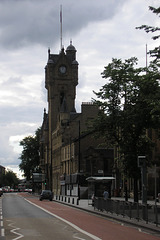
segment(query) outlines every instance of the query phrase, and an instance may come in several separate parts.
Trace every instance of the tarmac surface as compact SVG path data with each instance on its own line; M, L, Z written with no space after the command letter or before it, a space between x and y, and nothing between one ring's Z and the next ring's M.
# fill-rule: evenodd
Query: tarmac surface
M155 226L152 224L146 224L141 221L137 222L136 220L127 218L120 215L112 214L96 210L92 205L88 204L92 202L86 199L80 200L77 206L77 197L63 196L59 196L55 197L52 202L47 200L39 201L39 194L30 194L25 192L23 193L18 193L24 198L30 202L38 207L43 208L47 211L56 216L68 221L81 229L86 231L101 239L117 239L117 235L120 240L137 239L143 239L147 240L156 239L160 239L160 228ZM115 200L120 200L116 198Z
M79 203L78 206L75 200L73 205L72 200L71 203L65 202L61 200L56 200L54 197L53 201L60 202L58 203L69 205L75 208L78 208L83 210L94 214L99 215L106 218L106 219L110 219L118 221L128 225L131 225L138 228L146 229L146 230L151 232L156 233L160 236L160 225L156 226L156 224L152 223L147 223L144 221L143 220L131 219L129 217L115 214L116 213L110 213L105 211L101 211L94 208L95 207L91 205L91 201L90 201L87 199L83 199L79 200ZM124 198L116 197L118 198L113 197L112 200L116 200L125 201L125 199ZM149 200L148 199L147 204L151 205L155 205L155 201ZM133 202L133 199L128 199L128 202ZM160 202L156 202L157 206L160 206ZM138 202L141 203L141 201Z
M76 197L63 196L59 197L54 197L53 200L54 201L64 205L69 205L70 207L77 208L86 212L91 213L95 215L98 215L102 217L112 221L116 221L123 224L130 226L132 226L136 228L145 230L151 234L155 235L155 234L160 237L160 224L156 226L156 224L151 222L145 223L147 222L141 219L139 221L136 219L132 218L130 219L129 217L121 215L117 215L116 213L112 213L104 211L101 211L93 207L90 200L86 199L82 199L78 201ZM158 204L157 205L160 209L160 202L156 202L156 204L154 200L149 200L148 199L147 204L152 205ZM36 194L25 193L25 195L32 198L33 195L39 198L39 196L40 195ZM114 200L125 201L125 199L124 198L116 197L117 198L113 197L110 199ZM129 198L128 201L129 202L133 202L133 199ZM141 201L138 202L141 203Z

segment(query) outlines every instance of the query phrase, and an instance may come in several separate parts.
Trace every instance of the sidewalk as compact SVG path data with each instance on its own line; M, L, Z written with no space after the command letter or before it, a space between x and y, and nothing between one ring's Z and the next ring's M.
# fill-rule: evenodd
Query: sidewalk
M111 220L115 220L122 224L131 225L135 227L142 228L148 231L155 233L160 234L160 226L156 226L155 224L151 223L147 223L144 221L143 220L131 219L129 217L115 214L116 213L111 213L104 211L100 211L96 209L90 204L88 204L92 202L87 199L83 199L79 200L79 205L74 204L65 202L58 200L53 199L55 200L53 201L59 202L59 203L68 205L75 208L79 209L101 216L106 217L106 218ZM113 197L112 200L113 200L126 201L124 200L126 199L117 197L118 198ZM146 202L151 205L155 205L155 201L150 200L150 201ZM133 199L129 199L128 202L133 202ZM160 207L160 203L156 203L158 207L159 205ZM140 203L142 202L140 201L139 201Z

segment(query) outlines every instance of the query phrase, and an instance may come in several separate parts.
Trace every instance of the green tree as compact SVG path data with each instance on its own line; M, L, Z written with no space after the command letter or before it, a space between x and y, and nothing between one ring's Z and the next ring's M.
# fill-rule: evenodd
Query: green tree
M19 182L19 180L14 172L9 170L9 172L8 170L5 174L5 184L6 186L10 186L11 188L15 188L15 186L17 186Z
M160 27L149 26L147 25L143 25L139 27L136 28L139 29L143 29L147 32L145 33L157 33L151 38L154 40L156 40L160 38L160 33L159 35ZM155 47L152 51L151 49L149 52L152 57L154 57L154 62L157 62L155 63L160 64L160 46ZM155 8L151 6L149 6L149 10L153 12L154 14L158 15L159 18L160 16L160 7L156 8Z
M98 98L92 100L101 108L98 116L93 125L95 131L99 136L103 136L105 141L108 145L117 146L120 150L121 157L123 165L123 170L126 176L133 178L135 180L134 195L137 202L137 181L141 175L137 165L137 155L147 155L148 165L152 162L150 157L153 144L152 140L146 134L146 129L152 128L154 129L158 129L160 122L160 98L159 73L157 68L153 63L147 68L136 68L138 61L135 57L124 61L123 63L121 59L112 59L112 62L106 66L104 71L101 76L105 78L107 83L101 88L99 92L94 92Z
M1 174L0 177L0 187L6 186L5 185L5 174Z
M3 173L0 177L0 184L1 188L3 186L11 186L9 187L14 188L18 185L19 181L19 180L16 175L13 171L10 170L8 171L4 174Z
M39 170L39 150L40 136L41 128L38 128L36 131L34 136L30 136L26 137L21 141L20 142L20 146L24 147L23 148L23 150L19 159L21 159L21 163L19 164L19 168L24 171L24 176L29 180L33 172L38 172Z

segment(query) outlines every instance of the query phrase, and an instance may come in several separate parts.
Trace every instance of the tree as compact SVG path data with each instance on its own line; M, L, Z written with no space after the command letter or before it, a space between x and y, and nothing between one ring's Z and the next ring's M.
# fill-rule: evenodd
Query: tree
M156 40L160 38L160 33L159 35L160 27L149 26L147 25L143 25L139 27L136 28L139 29L143 29L147 32L145 33L151 33L149 32L153 33L157 32L159 33L155 35L151 38L154 40ZM155 47L152 51L151 49L149 52L152 57L154 57L154 62L157 62L155 63L160 64L159 60L160 58L160 46ZM149 6L149 10L156 14L160 17L160 7L156 8L155 8L151 6Z
M23 150L21 156L18 158L21 159L21 163L19 164L19 168L24 171L24 176L28 177L27 178L27 180L29 180L33 172L38 172L39 170L39 150L40 134L41 128L38 128L35 133L35 136L30 136L26 137L21 141L20 142L20 146L23 146Z
M147 68L135 68L138 62L137 58L131 58L122 62L122 59L112 59L112 62L106 66L101 76L106 79L107 83L101 88L99 92L95 93L98 99L93 101L100 107L100 111L98 117L94 122L93 127L98 136L103 136L108 145L117 146L120 152L123 165L123 170L126 176L133 178L135 181L135 188L134 186L135 194L135 201L137 201L137 181L141 175L137 165L137 155L147 155L148 165L151 164L151 152L153 145L152 139L149 138L146 134L146 129L152 128L157 129L159 128L160 120L160 98L159 73L157 67L153 63Z
M15 186L17 186L19 182L19 181L16 175L13 171L7 171L5 175L5 184L6 186L10 186L11 188L15 188Z
M8 171L4 174L3 173L0 177L0 184L1 188L3 186L11 186L9 187L14 188L18 185L19 181L19 180L16 175L13 171L10 170Z

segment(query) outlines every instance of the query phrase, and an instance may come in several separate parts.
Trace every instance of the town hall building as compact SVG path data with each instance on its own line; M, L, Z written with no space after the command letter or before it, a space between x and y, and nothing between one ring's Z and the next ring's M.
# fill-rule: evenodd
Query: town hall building
M76 58L76 50L71 41L70 44L66 49L62 48L59 54L51 54L50 49L48 51L48 61L45 70L45 88L47 89L48 99L48 113L45 108L43 118L40 151L40 166L45 177L42 188L51 189L55 195L65 195L83 197L87 197L88 191L87 178L93 176L101 177L106 176L112 176L113 159L114 159L113 149L109 149L102 147L102 139L96 139L90 127L93 119L97 117L99 108L91 102L83 102L81 105L81 112L78 114L75 108L76 90L78 83L78 62Z

